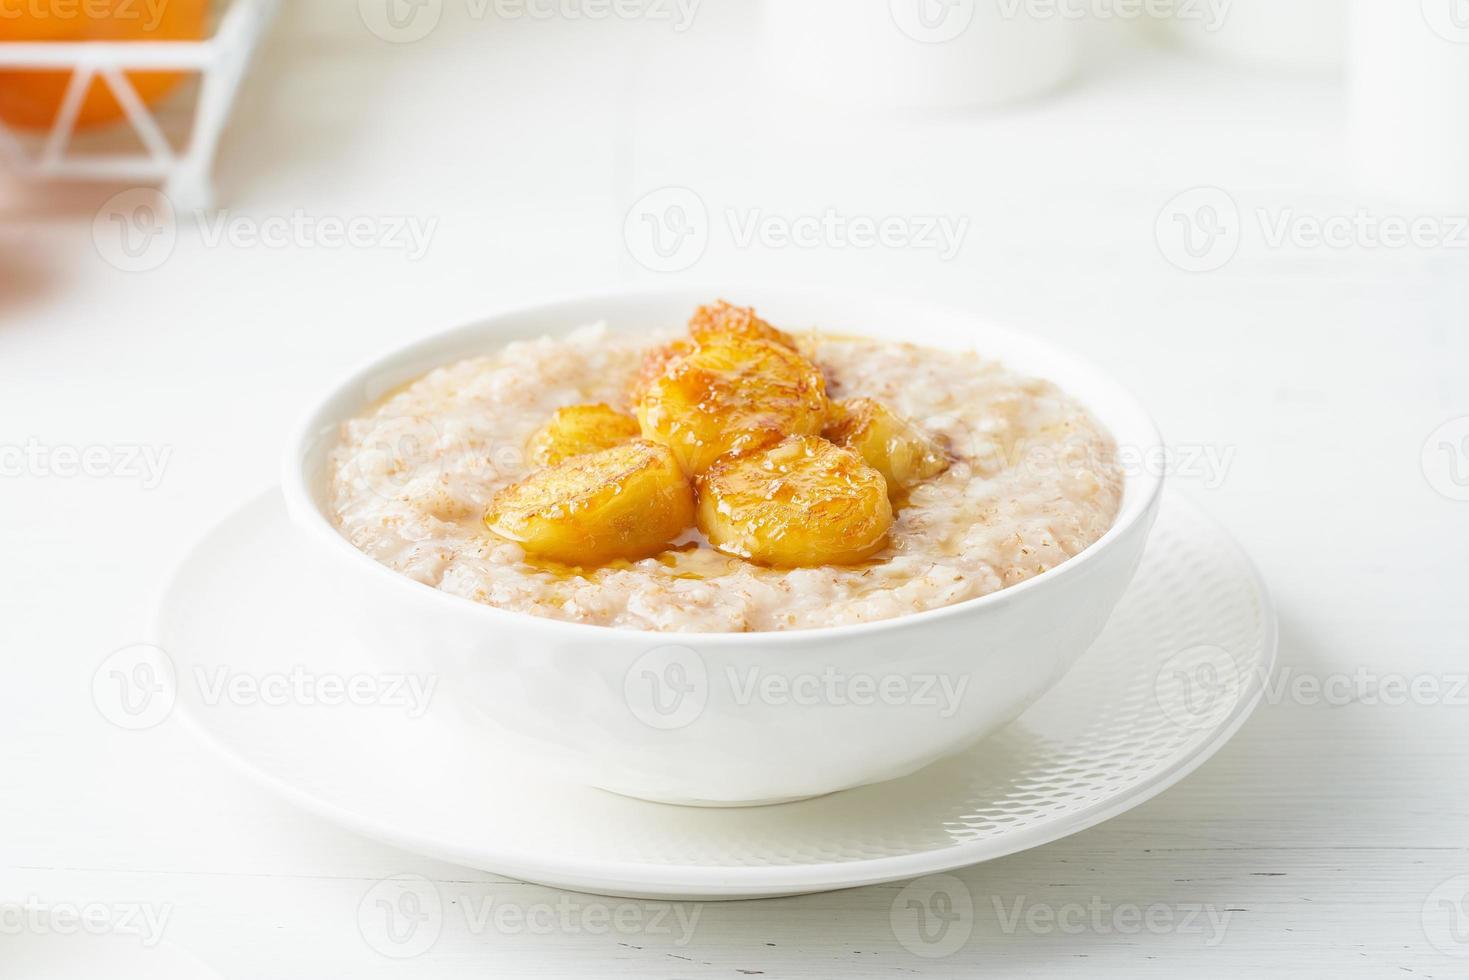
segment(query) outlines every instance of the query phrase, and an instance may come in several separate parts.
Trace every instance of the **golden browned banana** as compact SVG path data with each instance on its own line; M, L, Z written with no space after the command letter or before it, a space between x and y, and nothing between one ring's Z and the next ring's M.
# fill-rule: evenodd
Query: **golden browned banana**
M893 412L880 402L869 398L855 398L833 404L833 410L823 435L835 444L857 451L866 462L884 475L891 492L897 492L941 473L949 466L949 456L938 443L912 423Z
M741 337L767 340L795 350L798 346L794 338L758 317L753 308L737 307L721 300L712 305L698 307L688 325L690 340L679 339L649 350L628 388L628 402L635 406L650 383L665 372L671 362L687 354L700 344L727 337Z
M819 437L791 437L768 449L719 460L697 479L697 526L715 547L726 553L773 566L811 566L848 564L861 561L880 549L893 518L884 477L853 451L837 447Z
M795 339L757 316L753 308L734 306L722 299L712 305L699 307L689 322L689 333L695 342L701 344L718 337L731 336L767 340L795 350L796 346Z
M721 455L764 448L789 435L816 435L824 422L827 402L822 371L795 351L771 341L718 335L673 361L646 387L636 409L644 438L670 446L687 474L700 474Z
M527 448L533 462L539 466L553 465L574 456L609 448L639 437L638 421L631 416L616 411L607 405L598 403L568 406L557 410L549 421L530 438Z
M628 386L627 391L628 403L635 409L650 384L664 373L672 362L694 350L695 344L686 340L678 340L653 348L646 352L637 372Z
M693 523L693 490L668 447L637 439L612 448L572 457L501 490L493 499L483 519L492 532L521 544L528 554L569 565L592 566L618 559L637 559L656 553Z

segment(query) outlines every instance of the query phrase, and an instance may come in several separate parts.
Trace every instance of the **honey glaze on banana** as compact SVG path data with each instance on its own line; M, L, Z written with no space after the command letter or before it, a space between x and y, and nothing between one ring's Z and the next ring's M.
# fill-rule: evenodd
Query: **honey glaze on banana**
M701 581L717 579L732 572L741 560L717 553L697 532L690 532L691 540L670 547L646 559L670 570L667 576L678 580ZM638 563L622 558L600 565L569 565L528 555L522 560L526 567L559 580L581 579L590 581L603 572L636 570Z
M652 561L669 570L666 574L670 579L690 581L713 581L734 574L740 565L751 564L778 569L782 566L767 566L749 559L726 555L715 550L705 540L695 540L671 547L642 561ZM621 558L601 565L570 565L526 555L521 562L527 569L559 581L578 579L593 582L601 573L636 570L639 563ZM842 566L844 570L862 571L879 568L891 560L892 555L883 555ZM958 544L950 543L950 554L958 554Z
M706 545L724 555L772 568L848 566L868 561L883 548L895 516L891 497L906 497L913 485L947 470L950 458L940 442L872 397L833 402L827 395L827 371L798 348L796 339L759 319L752 310L722 303L696 311L686 337L649 350L627 385L636 418L604 403L563 406L529 439L529 456L542 468L497 492L483 519L490 532L522 545L529 565L558 578L589 578L601 569L630 570L636 560L654 557L677 580L703 580L731 572L728 561L710 561L700 548L662 548L686 530L676 519L687 516ZM583 502L596 495L599 510Z

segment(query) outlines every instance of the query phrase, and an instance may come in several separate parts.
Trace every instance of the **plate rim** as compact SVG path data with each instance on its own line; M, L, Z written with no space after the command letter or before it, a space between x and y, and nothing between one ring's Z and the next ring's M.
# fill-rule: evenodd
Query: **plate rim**
M856 860L780 865L656 865L623 860L568 858L542 853L528 865L520 853L483 845L467 850L392 825L324 798L268 770L221 740L185 700L176 701L171 714L195 737L249 778L308 812L388 846L494 874L593 894L691 896L719 900L768 897L838 890L903 880L964 868L1041 846L1086 830L1141 805L1183 780L1227 744L1254 712L1264 694L1278 656L1278 621L1275 606L1260 570L1227 529L1192 498L1175 490L1165 493L1168 506L1183 507L1208 524L1228 546L1259 601L1262 631L1259 669L1248 672L1246 686L1228 714L1213 727L1210 734L1172 764L1110 796L1098 800L1062 819L979 840L904 854ZM202 545L228 522L273 502L288 525L284 499L278 484L247 499L210 525L173 564L155 594L145 632L148 642L167 652L160 643L167 602Z

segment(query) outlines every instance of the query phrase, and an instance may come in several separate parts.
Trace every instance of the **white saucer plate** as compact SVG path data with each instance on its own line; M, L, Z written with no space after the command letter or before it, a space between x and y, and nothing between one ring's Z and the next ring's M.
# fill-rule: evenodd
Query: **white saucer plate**
M305 808L364 835L424 855L525 880L585 892L641 898L716 899L767 897L854 887L945 871L1024 850L1078 832L1140 804L1181 779L1217 751L1243 723L1261 695L1275 656L1276 627L1266 591L1250 563L1221 528L1176 494L1167 498L1135 579L1100 638L1061 682L1005 729L959 755L901 779L795 803L749 808L703 809L644 802L547 778L518 750L466 725L441 697L423 697L432 678L380 676L333 624L331 589L288 521L279 494L271 491L229 516L201 541L175 571L154 616L153 642L169 656L177 680L175 713L245 772Z

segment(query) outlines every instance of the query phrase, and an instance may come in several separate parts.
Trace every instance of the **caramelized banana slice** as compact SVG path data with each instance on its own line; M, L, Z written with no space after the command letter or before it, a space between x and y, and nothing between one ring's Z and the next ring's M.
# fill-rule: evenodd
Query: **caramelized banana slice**
M912 423L894 413L881 403L869 398L855 398L835 403L823 435L833 443L857 451L868 464L882 473L893 493L941 473L949 467L949 458L942 446Z
M753 308L737 307L721 300L712 305L699 307L689 322L689 340L677 340L649 350L627 390L628 403L635 407L652 381L662 375L673 361L690 353L699 345L731 337L765 340L799 351L797 340L758 317Z
M645 354L638 371L627 388L628 403L635 409L651 383L665 373L671 362L695 350L695 344L685 340L679 340L651 349Z
M637 559L656 553L692 523L694 503L692 488L668 448L638 439L616 447L570 458L497 492L484 517L485 523L493 533L520 543L528 554L570 565L598 565L617 559Z
M789 435L813 435L821 431L826 409L825 382L819 369L793 350L769 341L720 335L674 361L645 390L636 408L643 437L670 446L687 474L700 474L721 455L764 448Z
M568 406L557 410L549 421L529 439L527 448L533 462L539 466L555 465L570 457L613 447L639 437L639 427L636 418L616 411L607 405L598 403Z
M770 448L746 455L721 459L697 480L697 526L718 550L771 566L809 566L848 564L865 559L881 548L893 517L884 478L857 454L815 437L791 437Z
M795 339L757 316L753 308L734 306L722 299L713 305L699 307L689 322L689 333L695 342L701 344L722 336L731 336L770 341L795 350L797 346Z

